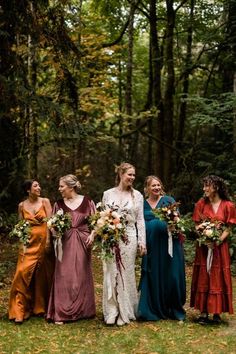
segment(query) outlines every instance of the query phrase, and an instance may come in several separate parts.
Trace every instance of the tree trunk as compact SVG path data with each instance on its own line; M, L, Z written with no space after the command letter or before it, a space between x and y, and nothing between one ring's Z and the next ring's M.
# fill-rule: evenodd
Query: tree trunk
M173 0L166 0L167 10L167 29L166 33L165 54L165 62L167 70L167 74L165 94L164 99L165 120L164 133L164 139L168 144L173 144L173 125L174 103L174 96L175 90L174 86L175 82L174 63L173 58L173 40L175 21L175 12L173 8ZM173 167L173 152L171 148L166 145L164 152L164 180L163 178L165 184L170 183Z
M154 167L150 166L150 170L154 170L155 174L156 174L161 178L163 178L163 157L164 149L163 144L159 142L163 137L164 132L163 130L164 124L163 105L161 91L161 73L162 59L160 50L159 46L159 42L157 29L157 25L156 0L150 0L150 46L151 54L150 52L151 60L151 66L152 74L149 76L152 80L152 102L153 106L156 110L156 118L153 124L154 135L155 135L157 139L156 144L156 152L153 159Z
M189 23L187 31L187 44L186 53L185 64L183 70L184 71L183 75L183 79L182 100L180 106L179 118L178 123L178 132L177 136L176 147L180 150L181 150L184 134L186 119L187 103L185 99L187 98L189 90L189 77L191 68L192 60L192 46L193 28L194 8L195 0L191 0L190 5L190 10ZM178 157L177 160L178 162Z
M131 117L133 112L132 105L132 98L133 92L132 93L133 70L133 54L134 32L134 18L136 6L136 0L132 0L131 2L130 9L130 14L129 18L130 18L128 29L128 55L127 66L126 83L125 106L125 110L127 115ZM137 159L138 145L139 134L138 131L137 131L130 141L128 145L129 145L129 149L128 156L129 160L133 163L135 163ZM130 123L131 128L133 124L133 123L131 118ZM138 122L136 122L137 126Z
M37 178L38 174L38 153L39 149L38 144L38 123L36 115L33 108L32 104L30 104L27 109L28 113L29 125L29 159L28 172L29 176L33 178ZM30 88L32 93L35 93L36 88L37 74L37 66L35 58L35 45L31 35L28 35L28 80ZM33 6L31 2L31 10L33 14Z

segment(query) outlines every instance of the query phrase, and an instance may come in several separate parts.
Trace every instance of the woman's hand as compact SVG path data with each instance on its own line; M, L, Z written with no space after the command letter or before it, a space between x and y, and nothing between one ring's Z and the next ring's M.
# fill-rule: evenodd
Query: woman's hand
M146 246L142 244L139 244L138 248L139 250L140 256L143 256L147 253Z
M53 227L49 229L53 238L58 238L57 233L57 232Z
M46 240L45 249L46 253L50 253L51 251L51 246L50 237L48 236Z
M214 242L208 241L206 244L208 248L213 249L214 249Z
M95 235L93 230L88 237L86 241L86 245L87 247L91 247L94 241L94 237Z

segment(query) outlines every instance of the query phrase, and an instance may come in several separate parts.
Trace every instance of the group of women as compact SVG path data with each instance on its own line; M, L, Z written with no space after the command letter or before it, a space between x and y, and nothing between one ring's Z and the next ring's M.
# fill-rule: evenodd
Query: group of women
M10 293L9 310L9 318L19 325L31 315L42 315L49 321L59 324L95 316L96 312L91 260L91 250L95 235L94 230L90 233L87 218L95 212L95 205L89 197L80 194L80 184L75 175L67 175L59 179L59 191L63 198L56 202L52 210L48 199L40 197L41 188L36 180L25 181L24 188L27 198L19 204L19 217L29 221L31 226L30 242L26 249L20 248L17 266ZM117 175L116 186L104 192L102 201L106 205L117 205L121 211L125 208L127 215L126 235L129 243L120 242L120 252L123 266L121 272L117 268L115 259L103 260L103 315L105 324L121 326L137 319L141 321L155 321L163 319L185 320L186 314L184 308L186 293L183 238L172 237L167 223L155 217L153 210L173 204L174 199L165 194L161 180L155 176L147 176L145 183L145 200L140 192L133 188L135 177L135 167L128 163L123 163L116 169ZM196 204L193 216L197 230L205 219L213 219L224 223L220 244L197 245L193 273L191 292L191 306L200 311L199 323L221 322L220 313L225 312L233 313L229 250L227 240L232 225L236 223L236 213L234 204L230 201L225 183L219 176L209 176L203 180L204 196ZM52 247L55 230L48 230L45 219L56 213L59 208L71 215L71 226L62 237L63 258L53 257ZM141 277L138 289L136 285L135 266L137 250L142 258L142 266ZM209 246L213 249L213 258L210 273L207 269L207 251ZM213 314L213 320L209 319L209 314Z

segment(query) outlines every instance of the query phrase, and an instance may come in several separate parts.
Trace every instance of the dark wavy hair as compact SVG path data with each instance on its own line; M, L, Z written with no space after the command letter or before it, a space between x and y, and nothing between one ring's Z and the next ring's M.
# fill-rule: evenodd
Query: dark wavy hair
M209 175L203 178L203 184L206 185L212 185L219 195L219 197L223 200L230 200L230 197L226 183L221 177L214 175Z
M28 192L31 188L32 185L34 181L37 181L34 179L28 179L24 181L22 185L22 188L25 196L28 196Z

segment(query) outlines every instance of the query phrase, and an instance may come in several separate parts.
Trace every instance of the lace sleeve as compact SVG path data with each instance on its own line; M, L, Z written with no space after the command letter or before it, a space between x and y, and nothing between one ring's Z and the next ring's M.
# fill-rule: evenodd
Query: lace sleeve
M145 229L144 212L144 200L142 194L139 192L137 192L136 201L136 220L138 236L138 243L143 245L146 246L146 233Z
M102 202L104 205L108 204L108 191L105 191L103 194L102 198Z

